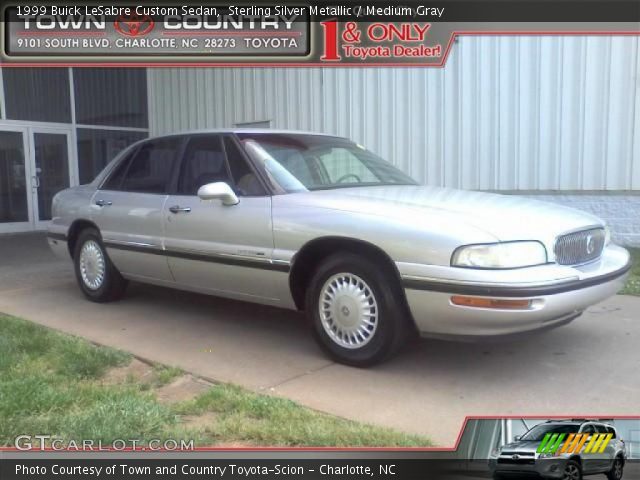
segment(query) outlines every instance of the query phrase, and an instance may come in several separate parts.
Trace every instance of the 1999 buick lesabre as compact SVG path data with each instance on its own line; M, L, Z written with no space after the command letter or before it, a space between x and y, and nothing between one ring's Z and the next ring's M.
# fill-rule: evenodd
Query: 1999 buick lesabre
M631 265L628 251L610 243L608 229L599 218L567 208L517 197L422 186L363 147L347 139L317 134L267 130L227 130L178 134L140 141L119 154L91 184L68 189L55 196L47 241L56 253L73 259L79 286L88 299L101 303L121 298L130 280L306 311L319 344L336 360L359 367L376 363L398 351L412 331L431 337L469 339L526 332L567 324L590 306L618 292Z

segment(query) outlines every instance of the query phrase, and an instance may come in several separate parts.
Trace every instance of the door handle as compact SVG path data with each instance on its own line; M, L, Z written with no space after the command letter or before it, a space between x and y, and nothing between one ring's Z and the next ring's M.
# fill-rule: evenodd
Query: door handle
M169 211L175 214L180 213L189 213L191 212L191 208L189 207L181 207L178 205L176 205L169 208Z
M96 200L95 204L100 207L109 206L113 205L111 201L107 201L100 199L101 200Z
M37 175L36 175L32 177L33 186L36 188L40 188L40 177Z

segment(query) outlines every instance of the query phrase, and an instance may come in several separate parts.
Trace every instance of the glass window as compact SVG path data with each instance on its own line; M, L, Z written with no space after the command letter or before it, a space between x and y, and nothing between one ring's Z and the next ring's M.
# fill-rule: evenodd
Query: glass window
M124 179L122 183L121 190L133 192L157 194L165 193L169 182L174 161L182 143L182 138L178 137L163 139L146 143L139 149L131 160Z
M235 181L237 194L246 196L260 196L266 193L256 174L252 171L236 142L230 137L225 137L224 144L229 165L232 176Z
M87 125L103 125L144 128L148 128L147 86L146 70L133 68L74 68L73 73L75 97L76 123Z
M189 142L185 152L178 183L177 193L180 195L197 195L199 188L207 184L217 182L225 182L230 183L230 177L226 163L220 136L214 135L203 135L193 137Z
M241 140L246 152L254 159L255 164L261 168L277 189L278 187L287 192L326 189L384 185L417 185L414 180L387 162L368 151L363 147L343 138L319 135L299 134L282 134L241 132L237 134Z
M579 428L579 424L562 424L546 423L544 424L540 424L534 427L521 437L521 440L528 441L542 441L547 434L563 434L578 433Z
M109 130L77 129L78 161L80 184L86 184L91 182L118 153L130 145L147 137L147 134L140 132Z
M69 73L67 68L4 68L3 73L5 91L6 113L7 119L16 120L71 123L69 81Z
M67 134L39 133L34 133L35 161L37 175L39 179L38 196L38 211L40 220L50 220L52 216L51 208L53 196L64 189L69 187L69 175L67 149Z
M23 141L23 134L19 132L0 131L0 223L20 222L29 221L27 198L27 189L25 177L25 159Z
M133 147L133 151L128 153L126 157L119 161L118 165L113 170L110 174L108 179L103 183L102 189L107 190L120 190L125 175L131 158L137 149Z

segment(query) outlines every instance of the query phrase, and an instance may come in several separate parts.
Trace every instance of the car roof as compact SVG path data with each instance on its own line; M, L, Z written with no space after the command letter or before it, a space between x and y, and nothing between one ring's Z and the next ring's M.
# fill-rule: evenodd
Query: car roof
M611 424L605 421L598 420L592 419L568 419L564 420L549 420L543 423L548 424L560 424L581 425L587 423L592 423L599 424L614 428Z
M223 128L219 129L200 129L196 130L182 131L150 137L144 140L174 136L201 134L211 133L220 134L228 133L239 134L245 133L252 134L283 134L304 135L308 135L332 137L345 138L341 136L324 133L307 131L279 129L259 128Z

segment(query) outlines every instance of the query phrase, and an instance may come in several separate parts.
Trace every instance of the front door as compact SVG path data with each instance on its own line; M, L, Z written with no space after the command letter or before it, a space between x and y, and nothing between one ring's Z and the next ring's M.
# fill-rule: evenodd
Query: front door
M186 146L175 188L165 204L164 218L165 224L165 247L171 271L177 283L187 286L192 289L243 299L253 299L265 303L278 303L276 296L277 275L283 275L271 262L273 251L273 238L271 218L271 198L267 195L242 195L241 189L236 186L238 177L243 177L247 183L251 174L243 160L236 155L229 161L238 162L231 166L227 161L227 154L233 143L220 135L194 135ZM216 182L224 182L234 187L241 199L237 205L225 205L219 200L201 200L197 195L198 189L204 185Z
M1 126L0 131L0 233L27 231L33 229L32 202L29 154L29 136L26 128Z
M71 151L71 135L69 130L45 128L31 128L31 169L32 200L34 225L36 229L45 229L52 216L51 208L53 197L60 191L65 189L74 184L69 152Z
M77 183L75 166L72 161L71 136L70 129L18 126L4 126L0 127L0 233L18 232L45 229L51 217L51 202L56 193Z

